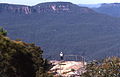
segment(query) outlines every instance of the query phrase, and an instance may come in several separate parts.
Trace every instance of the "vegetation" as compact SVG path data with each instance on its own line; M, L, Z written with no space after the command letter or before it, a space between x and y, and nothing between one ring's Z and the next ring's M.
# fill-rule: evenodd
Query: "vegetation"
M0 34L6 36L7 35L7 31L5 30L1 27L0 28Z
M83 74L82 75L81 77L120 77L120 58L116 57L111 57L113 58L108 57L110 58L107 58L101 61L94 61L88 64L86 68L87 71Z
M43 59L42 56L43 51L42 51L40 47L36 46L33 44L29 44L21 41L17 41L11 40L7 37L3 36L4 35L6 35L1 27L0 31L1 29L0 40L0 77L46 77L46 76L48 77L47 71L49 70L50 65L47 60ZM3 34L2 33L3 31Z
M19 38L28 42L34 42L38 45L40 46L46 51L45 54L54 55L52 56L58 58L58 55L60 51L64 52L66 54L82 54L80 55L90 57L86 59L89 60L91 60L95 58L99 59L103 57L115 55L113 56L120 56L119 52L120 30L120 19L111 17L107 15L96 13L91 13L90 9L88 8L84 8L84 9L78 6L77 8L76 4L75 7L69 8L71 9L67 12L56 13L50 12L46 12L34 13L26 15L20 14L17 12L13 13L14 11L11 13L9 11L5 13L1 9L0 16L0 25L9 31L9 36L14 39L18 39ZM22 7L16 5L17 7L14 6L15 8ZM9 9L9 6L5 7L3 5L3 9L8 7ZM48 10L50 9L45 8L48 6L46 6L42 8L44 8ZM33 7L38 7L41 5L37 5ZM75 5L70 4L70 6L74 6ZM42 10L38 8L37 10Z

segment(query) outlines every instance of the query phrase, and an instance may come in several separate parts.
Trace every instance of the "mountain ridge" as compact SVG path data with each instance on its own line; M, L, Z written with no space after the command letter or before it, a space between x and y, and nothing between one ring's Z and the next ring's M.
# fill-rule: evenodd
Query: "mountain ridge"
M17 13L21 14L19 13L24 14L30 14L34 13L49 12L54 12L58 13L63 12L72 12L73 8L76 8L77 10L80 9L78 10L84 13L88 11L94 12L92 10L84 7L78 8L80 7L76 5L69 2L48 2L46 3L42 3L32 6L22 5L8 4L1 3L0 6L0 12L6 12Z
M88 8L84 7L80 7L76 5L72 4L70 4L71 10L73 11L65 11L61 10L54 12L54 10L51 11L51 7L49 10L47 9L41 13L37 13L36 10L32 10L35 12L31 14L25 14L23 11L23 14L18 12L17 14L11 13L10 12L2 13L0 15L0 25L7 30L8 30L8 36L9 36L13 39L17 39L19 38L23 40L24 41L33 43L33 42L40 46L44 50L44 54L53 55L55 56L53 57L58 57L58 55L61 51L65 54L77 54L81 55L90 60L91 59L97 59L102 58L106 56L111 56L115 55L119 56L119 52L120 53L118 50L119 44L118 42L120 37L119 35L120 29L120 22L119 18L115 18L110 16L94 12L94 11ZM37 7L39 12L39 4ZM46 7L46 6L44 7L45 9ZM47 7L48 9L49 7L49 6Z
M109 3L107 4L105 3L100 6L102 7L97 8L93 8L93 10L99 13L101 13L109 15L115 17L120 17L120 9L119 9L120 7L120 3Z
M91 8L97 8L101 6L101 3L97 4L77 4L80 6Z

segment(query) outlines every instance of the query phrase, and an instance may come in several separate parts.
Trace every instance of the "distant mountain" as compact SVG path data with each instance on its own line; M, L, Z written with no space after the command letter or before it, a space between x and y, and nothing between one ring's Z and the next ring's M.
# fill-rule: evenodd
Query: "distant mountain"
M83 13L87 13L87 11L91 12L89 11L94 12L90 9L88 9L83 7L79 7L76 5L69 2L49 2L47 3L41 3L34 6L19 5L7 4L0 4L0 13L4 13L19 14L27 14L42 13L49 13L47 12L51 13L55 13L70 12L71 13L76 11L77 12Z
M0 25L6 29L8 30L8 36L9 36L13 39L21 39L24 41L33 43L34 42L38 45L44 50L44 54L49 55L56 57L59 57L59 53L62 51L66 55L72 54L76 54L84 56L89 60L94 59L98 59L102 58L106 56L120 56L120 52L119 50L120 44L119 45L120 37L120 19L118 18L110 17L110 16L98 13L86 7L80 7L77 5L67 2L50 2L46 3L43 3L33 6L18 5L4 4L0 4Z
M101 6L101 4L79 4L79 6L87 7L92 8L97 8Z
M108 4L102 4L101 7L97 8L93 8L93 10L95 10L97 12L110 15L111 16L120 17L120 3L112 3Z

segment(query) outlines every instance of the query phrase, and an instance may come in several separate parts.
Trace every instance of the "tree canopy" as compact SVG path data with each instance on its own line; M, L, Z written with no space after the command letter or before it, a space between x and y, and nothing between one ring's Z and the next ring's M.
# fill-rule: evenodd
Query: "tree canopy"
M0 77L44 77L42 76L46 75L47 70L48 70L50 65L47 60L43 59L42 56L43 51L42 51L40 47L33 45L35 44L30 44L20 41L11 40L7 37L3 36L5 34L0 34ZM4 33L3 29L0 29L0 32L3 32Z

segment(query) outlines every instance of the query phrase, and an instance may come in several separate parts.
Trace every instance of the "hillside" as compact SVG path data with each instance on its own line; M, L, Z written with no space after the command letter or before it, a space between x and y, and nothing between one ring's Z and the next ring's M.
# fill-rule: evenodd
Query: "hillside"
M4 4L0 4L0 11L1 9L0 16L0 25L6 29L7 29L9 33L7 34L13 39L20 39L27 42L33 42L40 46L44 50L44 54L54 56L54 58L60 56L58 55L61 51L65 54L78 54L84 56L88 59L97 59L102 58L106 56L120 56L119 46L120 46L119 42L120 34L119 35L120 29L120 20L117 18L111 17L107 15L97 13L90 9L85 7L80 7L74 4L67 2L52 2L48 3L44 3L33 6L18 5ZM29 8L29 12L28 13L28 9L26 14L26 8L28 8Z
M115 17L120 17L120 8L119 10L120 6L120 3L113 3L109 4L102 4L101 7L95 8L92 9L95 10L97 12L109 15Z
M0 66L1 70L0 68L0 76L3 77L44 77L42 76L46 77L46 74L48 77L47 71L48 71L50 67L50 63L45 59L43 59L42 54L43 52L40 47L33 45L35 44L30 44L20 41L18 41L12 40L5 36L2 36L5 34L1 34L2 33L7 32L2 30L4 29L0 28Z

